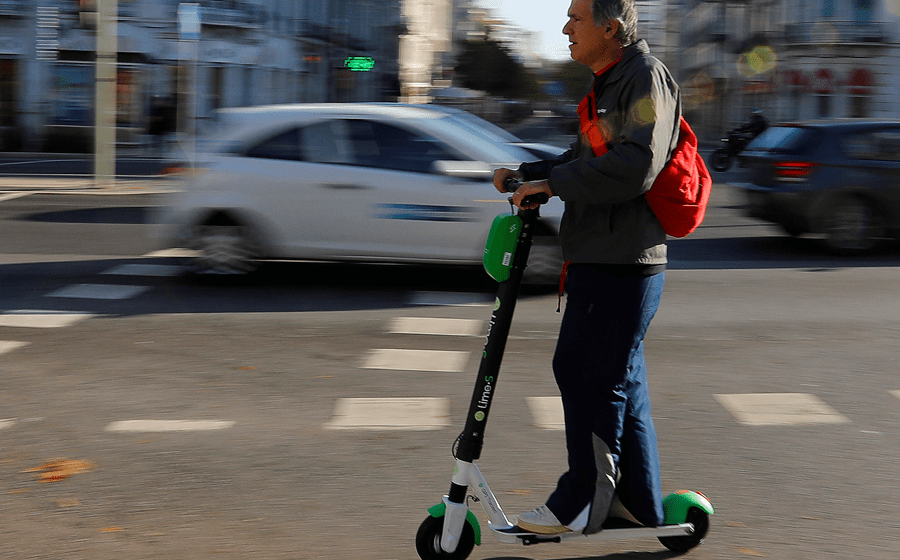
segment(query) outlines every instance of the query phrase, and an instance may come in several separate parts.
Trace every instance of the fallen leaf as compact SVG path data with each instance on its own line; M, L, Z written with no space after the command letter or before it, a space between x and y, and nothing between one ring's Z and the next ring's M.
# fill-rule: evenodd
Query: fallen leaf
M749 548L740 548L740 547L736 550L741 553L749 556L760 557L766 557L765 554L753 549Z
M87 461L75 460L59 459L21 472L33 473L36 472L38 477L39 482L55 482L69 477L75 474L80 474L92 469L95 465Z

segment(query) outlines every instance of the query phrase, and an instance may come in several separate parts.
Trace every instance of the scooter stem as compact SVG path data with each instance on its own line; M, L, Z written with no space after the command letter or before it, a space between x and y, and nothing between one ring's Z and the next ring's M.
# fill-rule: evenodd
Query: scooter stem
M446 553L455 550L467 510L465 499L471 479L469 469L475 468L474 461L478 459L483 448L484 434L514 313L518 293L532 244L534 228L539 215L538 209L530 210L519 210L518 215L522 220L522 228L519 233L509 278L499 284L493 312L488 331L464 430L460 436L455 455L457 462L457 473L454 477L448 495L444 500L446 509L441 547Z

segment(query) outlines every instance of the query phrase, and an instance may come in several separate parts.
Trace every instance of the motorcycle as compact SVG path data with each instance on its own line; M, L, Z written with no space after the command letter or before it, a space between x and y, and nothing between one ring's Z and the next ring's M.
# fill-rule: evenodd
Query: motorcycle
M768 122L761 115L752 117L750 122L732 130L726 136L721 139L724 145L713 152L711 159L711 167L718 172L723 172L729 169L737 155L745 149L750 142L768 128Z

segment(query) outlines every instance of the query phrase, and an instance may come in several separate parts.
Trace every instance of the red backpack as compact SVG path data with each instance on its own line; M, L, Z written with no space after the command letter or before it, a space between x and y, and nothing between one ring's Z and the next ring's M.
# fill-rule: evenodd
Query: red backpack
M680 122L679 139L670 159L656 178L650 190L646 194L646 200L662 226L666 234L675 237L683 237L694 231L703 221L712 186L711 176L698 150L698 141L693 131L682 115Z
M662 226L666 234L675 237L683 237L694 231L703 220L708 202L712 185L711 176L698 150L698 139L682 115L680 119L679 140L670 158L655 180L650 190L646 194L646 200ZM598 128L601 124L593 107L593 91L579 103L578 109L582 133L590 143L595 155L600 156L608 151L603 132Z

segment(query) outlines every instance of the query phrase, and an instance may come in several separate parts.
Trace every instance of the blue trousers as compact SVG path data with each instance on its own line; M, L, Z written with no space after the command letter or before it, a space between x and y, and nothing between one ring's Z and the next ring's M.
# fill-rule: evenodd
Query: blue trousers
M547 506L563 524L570 524L589 503L591 507L586 533L598 532L607 516L613 496L617 494L625 507L646 526L660 526L664 521L656 434L652 420L642 340L659 305L664 283L664 273L643 277L618 277L590 266L576 264L569 268L566 306L553 363L553 370L563 401L568 457L568 469L547 501Z

